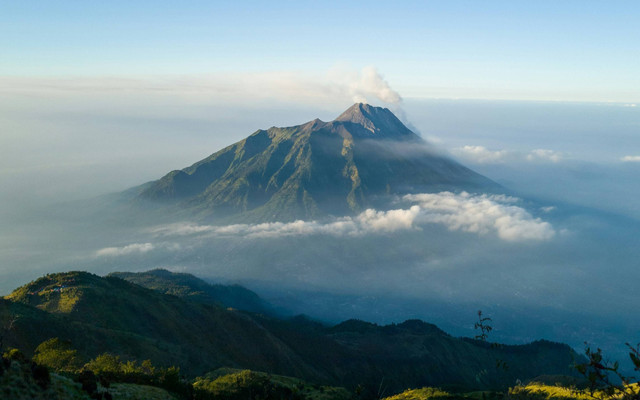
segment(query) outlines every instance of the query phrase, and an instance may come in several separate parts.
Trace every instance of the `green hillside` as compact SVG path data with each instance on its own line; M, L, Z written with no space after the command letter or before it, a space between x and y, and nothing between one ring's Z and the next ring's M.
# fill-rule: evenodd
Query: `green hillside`
M235 215L241 220L264 221L318 218L329 214L344 215L361 211L367 207L383 204L381 200L389 196L411 192L495 188L494 183L452 160L437 154L417 135L404 126L389 109L360 104L355 104L334 121L324 122L317 119L298 126L257 131L245 139L223 149L183 170L172 171L159 180L142 187L138 198L176 205L181 210L189 210L202 217L215 217Z
M302 379L322 385L343 386L352 390L359 385L368 388L378 387L382 378L388 390L400 391L410 387L438 385L449 388L468 388L481 389L506 387L508 383L541 375L572 374L571 366L577 356L567 345L542 341L520 346L495 346L479 341L452 337L433 325L417 321L381 326L360 321L350 321L331 327L302 318L282 319L238 311L166 294L137 285L114 276L101 277L83 271L48 275L19 288L0 302L0 318L4 321L18 316L14 327L6 338L5 345L19 347L30 356L39 344L54 336L72 345L82 363L106 351L119 356L124 360L151 360L156 366L178 365L187 375L194 376L223 367L255 370Z
M180 297L188 300L206 304L218 305L251 312L270 314L272 311L269 305L255 293L239 285L228 285L210 284L201 279L186 273L176 273L161 269L155 269L150 271L137 273L125 272L115 272L108 275L123 279L135 284L163 293Z

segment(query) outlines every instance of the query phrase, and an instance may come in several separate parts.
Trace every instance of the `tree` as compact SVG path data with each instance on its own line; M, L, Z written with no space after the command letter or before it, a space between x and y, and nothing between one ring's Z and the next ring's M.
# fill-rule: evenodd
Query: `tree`
M483 341L487 341L488 335L493 329L489 323L492 322L492 319L488 317L483 317L482 311L480 310L477 312L478 316L478 321L474 325L474 329L480 329L480 334L475 336L475 340L476 339Z
M587 379L589 383L588 394L595 399L608 399L613 398L621 400L640 400L640 382L633 377L624 375L620 370L620 366L618 361L612 362L605 359L600 348L593 350L586 344L585 354L588 360L586 363L576 365L576 369ZM629 356L636 372L640 371L640 343L634 347L628 343L625 343L629 350Z
M5 315L3 319L4 321L0 329L0 354L2 354L4 346L4 341L12 330L13 330L19 317L11 314L7 314L9 315Z
M63 341L56 337L41 343L35 350L35 354L33 360L37 363L48 367L56 371L69 371L67 372L77 371L80 367L80 363L77 356L77 351L71 347L71 343L68 341Z

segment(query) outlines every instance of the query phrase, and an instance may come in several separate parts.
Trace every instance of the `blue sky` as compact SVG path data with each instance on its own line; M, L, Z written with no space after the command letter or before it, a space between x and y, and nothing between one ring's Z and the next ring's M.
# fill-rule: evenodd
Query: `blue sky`
M323 73L336 65L375 66L397 91L407 97L481 98L634 102L640 98L640 4L636 1L489 1L344 2L276 1L267 2L159 1L5 1L0 4L0 46L3 61L0 65L0 76L42 77L61 76L156 76L281 71L301 73Z

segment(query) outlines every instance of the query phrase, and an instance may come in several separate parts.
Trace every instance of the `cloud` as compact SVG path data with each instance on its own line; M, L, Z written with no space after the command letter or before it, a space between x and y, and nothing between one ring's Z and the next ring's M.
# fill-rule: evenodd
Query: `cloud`
M535 149L530 152L525 158L529 161L550 161L556 163L562 160L562 154L558 152L552 150L546 149Z
M482 235L493 234L506 241L549 240L555 235L555 231L549 223L533 217L524 209L515 205L519 201L515 197L500 195L471 195L467 193L456 194L448 192L443 192L436 194L426 194L408 195L403 198L407 200L417 202L424 211L423 217L425 221L444 224L448 229L474 233Z
M351 78L351 82L347 86L354 102L367 102L367 98L374 98L383 102L393 104L401 103L402 99L398 92L394 91L387 82L380 74L374 66L368 66L363 68L355 78Z
M563 156L562 153L547 149L535 149L527 153L525 153L503 149L499 150L491 150L483 146L466 145L466 146L453 149L452 152L455 155L468 161L480 164L498 164L508 162L526 161L531 162L551 162L556 163L562 160Z
M466 193L456 194L448 192L433 194L418 194L404 196L401 201L412 204L407 208L384 211L368 209L353 217L344 217L325 222L314 221L274 222L258 224L238 224L221 226L187 223L167 225L154 228L149 231L156 237L185 236L201 235L217 237L231 237L262 238L320 234L339 236L358 236L368 234L384 234L421 229L427 224L441 224L453 231L460 231L484 235L494 235L503 240L512 242L527 241L541 241L550 239L556 234L550 223L534 217L524 209L516 205L520 199L502 195L474 195Z
M628 156L624 156L619 159L623 162L640 162L640 156L636 155L626 155Z
M149 252L155 248L154 244L150 243L136 243L120 247L109 247L101 249L96 252L96 256L101 257L108 257L128 255L137 253L142 254Z
M246 105L248 103L263 103L267 100L329 106L338 103L377 101L396 105L402 102L400 94L391 87L374 66L369 66L359 69L342 66L338 66L321 73L306 73L291 71L274 71L257 73L241 72L211 74L137 77L122 76L116 77L35 78L21 77L0 77L0 91L13 95L22 94L30 96L57 96L66 100L67 98L93 96L101 101L112 96L128 99L139 97L150 98L156 103L160 96L178 97L184 102L214 102L226 104L235 103Z
M170 251L176 251L182 248L178 243L148 243L135 243L120 247L109 247L98 250L95 254L96 257L114 257L137 254L144 254L155 250L164 249Z
M483 146L472 146L468 145L463 147L454 149L453 152L457 155L468 160L483 164L486 163L501 163L506 161L510 154L507 150L502 150L492 151Z

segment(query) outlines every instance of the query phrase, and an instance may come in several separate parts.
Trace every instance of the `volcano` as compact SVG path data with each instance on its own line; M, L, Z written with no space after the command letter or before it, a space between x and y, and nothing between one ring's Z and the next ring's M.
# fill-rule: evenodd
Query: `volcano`
M351 215L370 207L383 208L399 195L421 192L456 191L487 191L498 187L494 182L436 151L434 147L409 129L388 109L357 102L333 121L325 122L317 119L298 126L260 130L241 140L184 169L171 171L159 180L144 185L138 193L137 198L167 204L205 219L227 218L231 216L237 220L255 222L321 218L325 216Z

